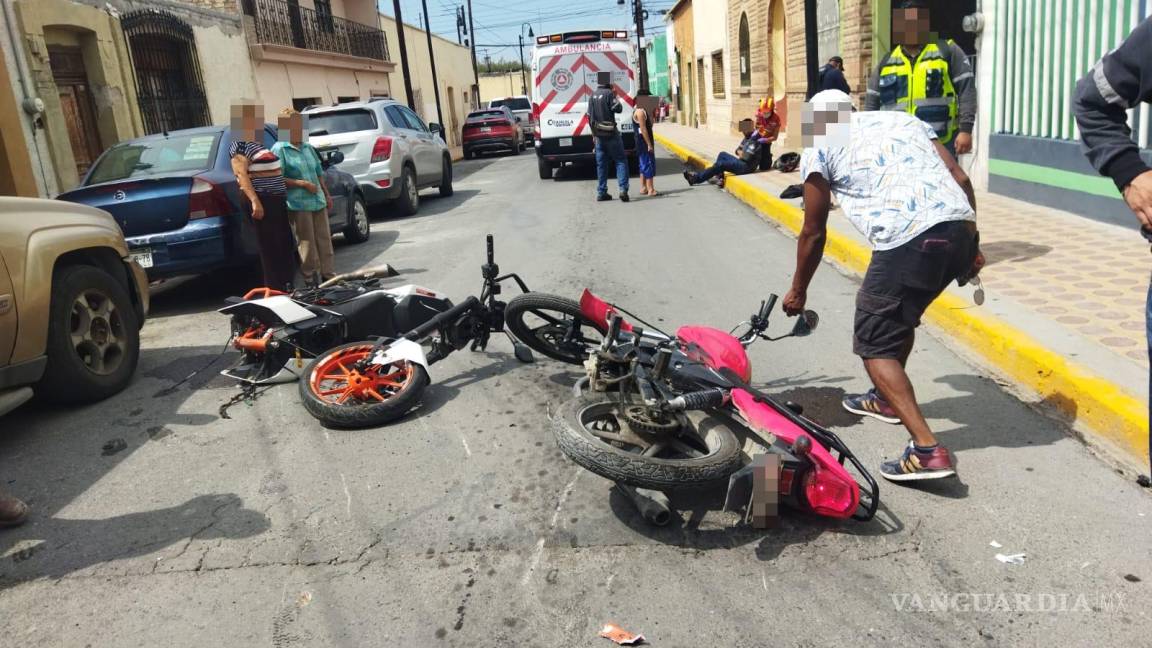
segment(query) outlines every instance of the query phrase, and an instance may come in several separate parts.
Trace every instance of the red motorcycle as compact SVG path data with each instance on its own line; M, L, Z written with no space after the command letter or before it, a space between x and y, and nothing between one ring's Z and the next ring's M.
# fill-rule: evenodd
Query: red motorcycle
M775 484L780 502L832 518L872 519L880 502L875 480L836 434L807 418L799 405L779 402L748 384L753 374L746 348L758 339L773 340L809 335L820 321L811 310L800 317L790 333L774 338L765 335L777 297L773 294L745 324L748 328L740 335L702 326L683 326L672 336L586 291L579 302L533 292L511 299L505 313L509 331L525 344L546 356L586 367L587 374L576 384L574 397L560 406L553 419L553 432L563 452L582 467L625 486L661 492L703 486L727 479L750 462L742 438L778 458Z

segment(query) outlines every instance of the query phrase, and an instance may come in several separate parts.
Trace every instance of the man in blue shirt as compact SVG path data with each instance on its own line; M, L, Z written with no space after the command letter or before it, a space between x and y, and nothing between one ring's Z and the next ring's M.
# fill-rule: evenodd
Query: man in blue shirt
M690 186L700 184L718 176L720 186L723 186L724 172L742 175L754 172L758 169L764 146L761 140L760 134L756 131L752 120L747 119L740 122L740 130L744 138L736 150L736 155L724 151L718 155L713 165L702 171L697 173L686 170L682 174Z

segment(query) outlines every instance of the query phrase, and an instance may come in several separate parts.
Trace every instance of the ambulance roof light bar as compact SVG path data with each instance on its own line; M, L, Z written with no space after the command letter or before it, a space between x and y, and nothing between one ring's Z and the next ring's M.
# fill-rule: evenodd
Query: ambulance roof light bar
M536 45L545 45L557 43L583 43L604 40L628 40L628 31L612 31L606 30L599 32L571 32L538 36L536 39Z

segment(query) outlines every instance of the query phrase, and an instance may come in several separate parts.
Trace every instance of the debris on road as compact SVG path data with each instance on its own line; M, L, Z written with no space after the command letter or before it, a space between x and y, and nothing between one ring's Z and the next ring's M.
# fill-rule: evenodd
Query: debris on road
M609 639L619 645L642 645L646 640L642 634L634 634L627 631L614 624L605 624L598 636Z
M989 543L989 547L990 546L994 548L1002 548L1003 545L994 540Z
M995 557L1001 562L1007 564L1021 565L1025 563L1026 554L1024 553L1008 555L997 553Z

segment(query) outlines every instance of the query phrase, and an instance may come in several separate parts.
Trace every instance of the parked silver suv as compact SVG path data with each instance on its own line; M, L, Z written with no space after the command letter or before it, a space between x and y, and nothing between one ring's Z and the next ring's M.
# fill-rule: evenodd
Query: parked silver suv
M413 215L419 210L419 189L438 187L441 196L452 196L452 159L438 124L427 125L409 107L389 99L379 99L366 102L353 102L321 107L311 107L303 111L308 119L309 142L322 153L339 149L345 158L339 168L355 177L369 206L391 201L402 215Z

